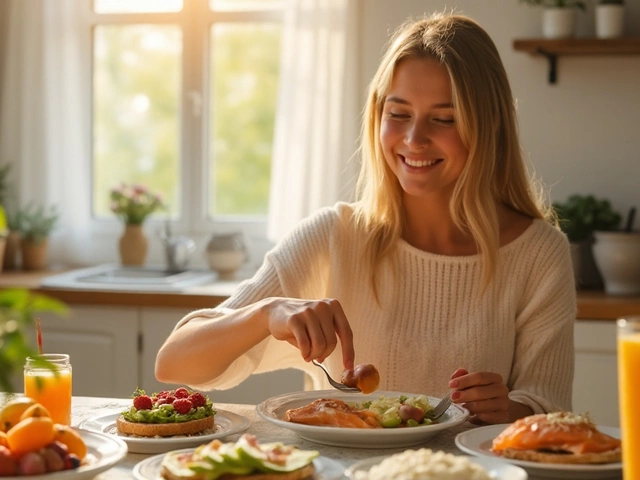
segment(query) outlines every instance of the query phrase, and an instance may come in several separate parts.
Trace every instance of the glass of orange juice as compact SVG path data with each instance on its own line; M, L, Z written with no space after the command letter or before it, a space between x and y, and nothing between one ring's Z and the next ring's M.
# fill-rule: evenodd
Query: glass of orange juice
M72 375L72 371L69 354L42 354L32 357L28 357L24 369L24 394L44 406L49 412L54 423L70 425L71 421Z
M618 356L618 370L620 417L620 422L622 437L623 474L625 480L640 480L640 410L637 405L640 397L640 315L621 318L617 320Z

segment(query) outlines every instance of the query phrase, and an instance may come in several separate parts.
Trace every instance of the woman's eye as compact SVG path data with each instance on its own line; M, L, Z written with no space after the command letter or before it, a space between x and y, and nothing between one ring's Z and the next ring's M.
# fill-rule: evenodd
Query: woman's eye
M446 125L453 125L455 122L453 118L436 118L433 120L437 123L438 123Z
M387 115L388 117L394 119L400 119L409 118L409 115L405 113L389 111L388 110Z

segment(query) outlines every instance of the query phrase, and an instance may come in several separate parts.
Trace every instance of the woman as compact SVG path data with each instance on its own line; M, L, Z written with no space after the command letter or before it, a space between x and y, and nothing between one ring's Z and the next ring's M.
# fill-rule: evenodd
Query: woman
M364 116L361 148L362 162L356 204L340 203L308 217L267 255L258 273L218 308L197 311L182 319L157 355L156 374L159 381L188 384L203 389L234 387L250 374L294 366L310 374L316 388L328 387L321 371L309 363L314 358L325 362L335 376L359 363L373 363L381 373L380 389L442 396L452 388L452 400L470 409L472 422L506 423L530 414L571 408L575 291L567 239L555 226L552 214L542 208L529 183L519 143L513 97L497 49L484 29L465 16L439 14L403 25L394 35L371 84Z

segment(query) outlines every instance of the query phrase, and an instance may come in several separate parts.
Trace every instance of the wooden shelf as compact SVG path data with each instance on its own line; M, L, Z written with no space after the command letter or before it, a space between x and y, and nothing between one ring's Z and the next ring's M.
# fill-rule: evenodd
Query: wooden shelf
M565 39L514 39L513 44L514 50L541 56L546 57L549 63L549 83L555 84L557 80L557 56L607 55L640 55L640 37L624 37L613 39L581 38Z

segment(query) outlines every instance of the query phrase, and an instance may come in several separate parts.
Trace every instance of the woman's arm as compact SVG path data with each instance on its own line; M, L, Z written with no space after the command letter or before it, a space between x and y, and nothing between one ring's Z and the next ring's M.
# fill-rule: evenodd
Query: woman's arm
M156 359L156 377L160 382L194 385L203 384L219 376L239 357L271 335L277 340L285 341L299 349L302 357L307 362L313 359L323 360L335 349L340 338L345 368L353 369L354 349L351 329L339 302L334 299L310 300L276 297L261 300L253 304L234 310L224 309L221 316L214 318L196 317L190 319L174 330L160 350Z

